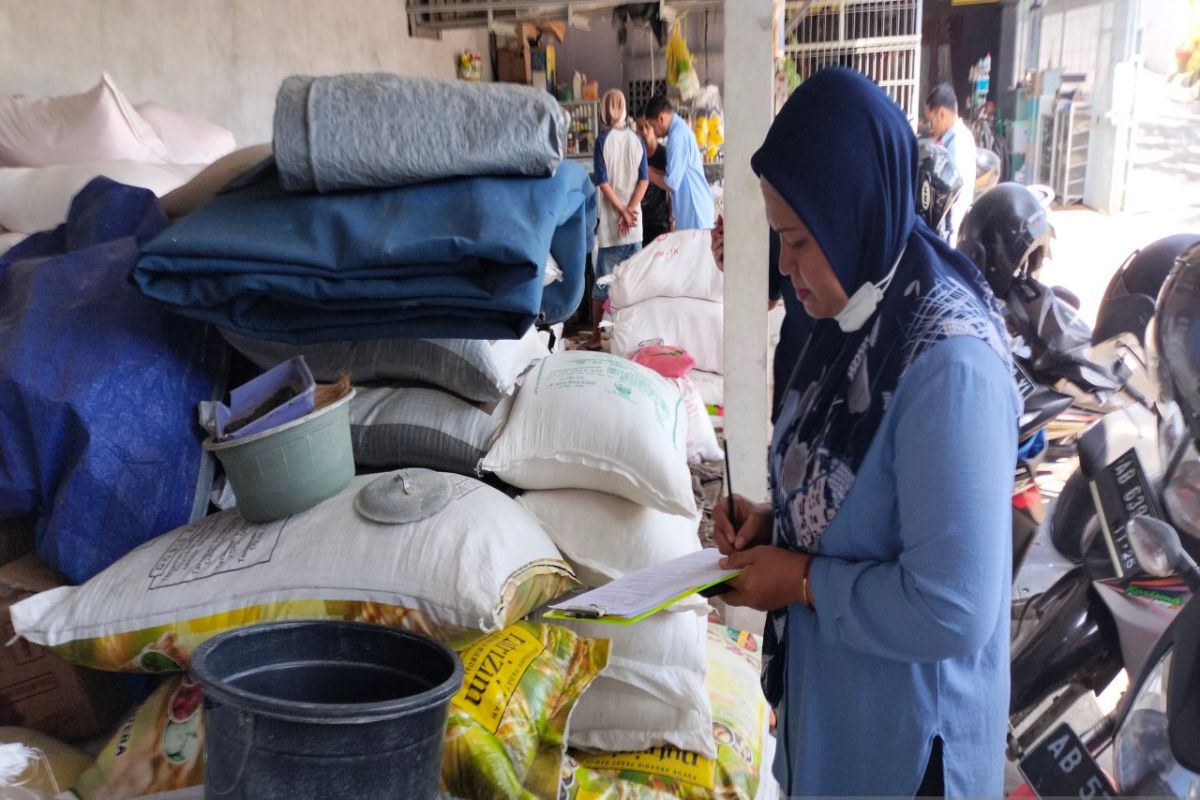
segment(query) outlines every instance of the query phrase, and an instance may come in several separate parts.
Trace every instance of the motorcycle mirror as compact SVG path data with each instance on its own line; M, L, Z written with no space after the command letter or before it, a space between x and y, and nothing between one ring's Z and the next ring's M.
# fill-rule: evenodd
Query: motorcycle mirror
M1136 515L1128 522L1126 530L1130 544L1140 566L1147 572L1157 577L1165 577L1175 573L1187 558L1178 534L1170 524L1156 518L1144 515Z

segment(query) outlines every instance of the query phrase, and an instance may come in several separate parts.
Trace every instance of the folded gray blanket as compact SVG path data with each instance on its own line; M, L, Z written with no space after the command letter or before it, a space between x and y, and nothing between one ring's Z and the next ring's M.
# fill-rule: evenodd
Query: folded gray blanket
M274 122L274 150L282 187L287 190L328 192L347 189L395 187L456 176L501 175L552 176L564 155L567 117L550 93L532 87L507 84L477 84L460 81L401 76L387 73L363 73L325 77L291 76L284 81L278 94Z

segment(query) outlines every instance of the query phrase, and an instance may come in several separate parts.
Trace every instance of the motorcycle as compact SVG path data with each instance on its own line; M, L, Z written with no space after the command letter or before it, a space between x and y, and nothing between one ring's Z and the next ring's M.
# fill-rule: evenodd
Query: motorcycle
M1140 354L1147 326L1154 313L1154 301L1176 257L1199 239L1195 234L1179 234L1158 240L1130 255L1112 277L1103 296L1091 340L1095 349L1109 348L1109 360L1113 358L1112 350L1120 350L1120 357L1133 367L1126 382L1143 397L1152 394ZM1077 469L1065 482L1052 514L1049 529L1052 544L1060 554L1077 564L1083 562L1084 554L1095 540L1099 529L1086 475ZM1121 410L1126 414L1117 427L1125 439L1136 439L1149 430L1154 420L1144 411L1147 402L1136 402L1140 409L1126 404ZM1157 464L1142 462L1153 473L1158 471ZM1096 360L1105 361L1105 355L1095 355ZM1085 348L1077 336L1076 347Z
M1143 633L1137 664L1138 677L1115 711L1082 736L1064 722L1021 759L1020 770L1029 783L1012 796L1077 796L1083 798L1102 796L1166 796L1193 797L1200 793L1200 695L1195 691L1200 679L1200 602L1190 598L1168 623L1160 614L1150 623L1128 623L1128 628ZM1200 590L1200 569L1183 545L1177 531L1162 520L1140 515L1130 518L1126 537L1137 565L1148 574L1162 578L1175 574L1183 579L1193 599ZM1113 784L1096 762L1096 756L1111 744L1114 751Z
M1166 626L1170 614L1148 614L1138 603L1152 597L1152 608L1179 608L1180 592L1157 579L1173 571L1183 578L1190 592L1200 588L1200 574L1193 560L1200 555L1200 456L1193 431L1200 430L1171 397L1179 398L1180 378L1171 374L1171 363L1186 362L1187 347L1176 347L1172 358L1160 360L1157 370L1165 385L1152 387L1158 402L1147 405L1154 415L1149 425L1140 425L1134 435L1119 430L1122 421L1117 414L1104 417L1079 440L1080 470L1088 482L1101 534L1087 551L1083 562L1027 607L1035 612L1037 622L1027 636L1018 623L1012 663L1012 706L1009 756L1021 759L1061 713L1088 689L1099 693L1122 668L1135 675L1146 661L1147 651ZM1110 719L1086 737L1090 745L1103 745L1114 729ZM1057 692L1052 704L1019 735L1015 732L1034 709ZM1180 258L1180 274L1191 279L1200 257L1195 251L1189 263ZM1184 291L1162 293L1174 304ZM1177 319L1182 315L1176 304L1167 317ZM1181 541L1175 530L1189 534Z

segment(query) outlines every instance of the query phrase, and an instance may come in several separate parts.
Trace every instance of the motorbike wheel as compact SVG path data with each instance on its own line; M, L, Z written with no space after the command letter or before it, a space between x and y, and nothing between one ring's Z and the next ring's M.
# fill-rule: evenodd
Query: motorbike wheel
M1077 469L1066 482L1056 502L1050 524L1050 533L1052 544L1059 553L1076 564L1082 564L1085 551L1099 532L1099 522L1089 484L1082 472Z

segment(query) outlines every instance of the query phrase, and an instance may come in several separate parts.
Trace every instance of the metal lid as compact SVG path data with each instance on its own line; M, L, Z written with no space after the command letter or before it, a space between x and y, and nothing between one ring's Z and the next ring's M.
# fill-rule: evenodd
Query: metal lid
M426 469L405 469L376 478L361 489L356 496L354 506L360 515L372 521L389 524L412 523L432 516L443 510L452 499L453 487L448 477L441 473Z

